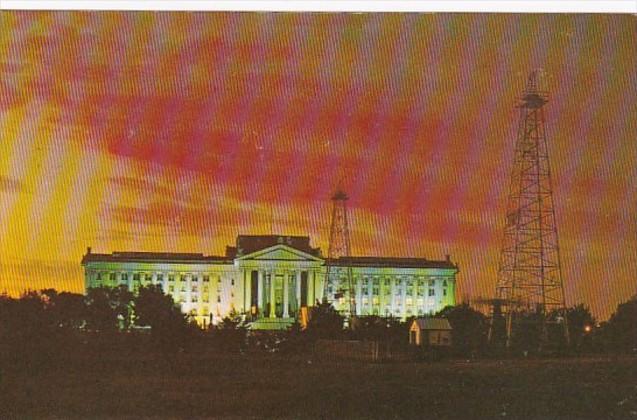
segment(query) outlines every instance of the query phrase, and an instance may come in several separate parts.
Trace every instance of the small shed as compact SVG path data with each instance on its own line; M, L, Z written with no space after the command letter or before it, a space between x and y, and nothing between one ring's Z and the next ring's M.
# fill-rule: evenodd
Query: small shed
M452 327L446 318L422 318L420 319L414 319L410 327L409 338L410 344L418 346L451 346L452 341L451 334Z

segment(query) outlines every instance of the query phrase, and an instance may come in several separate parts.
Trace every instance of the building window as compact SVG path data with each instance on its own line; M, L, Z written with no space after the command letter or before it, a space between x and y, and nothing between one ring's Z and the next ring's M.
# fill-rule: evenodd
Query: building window
M413 296L413 288L409 287L407 290L407 295L409 296Z
M198 301L198 297L197 295L193 295L192 298L192 302L197 303Z
M374 287L373 290L373 295L374 295L378 296L379 294L379 287Z
M209 299L208 295L205 294L202 296L203 302L208 302L209 300Z
M170 285L172 286L169 286L169 293L173 294L172 293L174 292L174 286Z
M435 289L431 288L430 287L428 294L428 296L435 296Z
M443 282L443 287L447 287L447 282L445 279Z
M182 285L181 287L181 291L183 294L186 290L186 287Z
M203 278L203 282L207 282L205 283L209 282L209 276L204 276Z
M445 289L447 288L443 289L443 296L447 296L447 289Z
M234 286L235 284L235 280L233 279L235 278L231 279L231 285Z
M195 293L199 290L198 289L197 285L192 285L191 290L193 290L191 291Z
M174 282L174 276L169 276L168 279L169 282Z
M112 281L116 281L116 273L110 273L110 280Z
M388 278L385 278L384 282L385 286L389 286L391 282L392 281Z
M190 278L192 279L191 280L194 282L198 282L199 278L198 276L194 276Z
M102 279L102 277L101 273L98 272L96 276L96 280L99 281L103 280Z
M186 277L185 275L181 275L180 277L180 281L182 282L186 282Z
M135 273L133 276L133 280L137 282L141 281L140 280L140 275L139 273Z
M127 281L128 279L128 275L127 273L123 273L121 276L121 280L123 281Z
M164 278L163 274L158 274L157 277L157 281L159 282L163 282Z
M217 296L217 303L221 303L221 296Z
M362 290L362 294L366 294L364 295L368 294L368 287L363 287Z

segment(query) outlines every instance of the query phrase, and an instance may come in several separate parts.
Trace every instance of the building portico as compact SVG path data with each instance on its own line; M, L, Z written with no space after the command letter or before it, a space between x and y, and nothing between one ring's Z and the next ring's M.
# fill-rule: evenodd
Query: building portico
M322 294L317 292L317 278L323 264L323 259L297 249L285 244L277 244L264 249L237 257L234 262L237 270L243 274L245 295L244 308L253 320L254 328L263 323L269 326L276 324L288 325L294 322L302 308L314 305L316 298L322 298Z

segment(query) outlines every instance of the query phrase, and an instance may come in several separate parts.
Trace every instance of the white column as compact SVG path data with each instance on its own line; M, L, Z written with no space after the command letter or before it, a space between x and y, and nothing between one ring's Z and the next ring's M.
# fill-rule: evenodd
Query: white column
M391 314L390 314L392 317L396 315L395 312L395 284L396 278L392 277L390 277L390 310Z
M244 297L244 312L251 312L251 278L252 280L251 271L245 270L245 269L241 271L243 277Z
M402 318L405 318L406 314L406 296L407 280L403 277L401 277L402 293L402 298L401 296L402 304Z
M276 276L274 271L271 271L269 275L270 279L270 318L276 318L275 305L275 280Z
M308 307L315 305L316 297L316 270L307 270L307 303Z
M128 275L128 289L129 291L133 291L133 282L134 272L129 272Z
M258 270L258 303L257 301L259 315L261 315L262 317L264 304L263 302L264 280L263 270Z
M363 278L361 277L355 278L352 276L353 277L353 281L355 281L356 293L356 315L360 316L362 313L362 284Z
M289 303L289 287L288 289L289 278L288 271L285 271L283 281L284 281L283 286L283 317L288 319L289 315L288 305Z
M300 309L301 307L301 272L300 270L296 272L295 280L296 282L296 293L297 309Z
M368 315L373 315L373 297L374 281L373 277L370 277L368 287Z
M186 288L186 308L189 313L192 307L192 280L191 282L192 276L189 274L185 274Z

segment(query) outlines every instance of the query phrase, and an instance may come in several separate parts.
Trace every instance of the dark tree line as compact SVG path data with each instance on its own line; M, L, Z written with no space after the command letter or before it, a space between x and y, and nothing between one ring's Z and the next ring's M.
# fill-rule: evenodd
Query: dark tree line
M389 346L407 346L412 317L401 323L398 319L373 316L357 317L347 326L344 317L328 303L319 303L311 308L307 328L302 328L297 322L287 333L271 334L251 333L248 328L249 316L233 312L218 324L203 331L157 286L146 286L133 293L125 287L89 289L85 296L51 289L26 293L18 299L0 295L0 360L7 360L22 355L47 359L55 352L62 353L73 343L85 342L92 337L100 337L106 342L142 334L152 346L152 350L174 352L191 345L220 351L237 352L257 348L295 352L306 350L318 339L330 339L369 340L384 343ZM560 313L552 313L547 316L549 340L572 352L637 352L637 296L622 304L608 321L598 325L586 306L580 304L567 309L567 316L571 341L569 345L564 342L559 323ZM453 348L449 351L456 356L469 356L494 354L493 344L487 342L489 320L485 315L473 309L467 303L445 308L434 316L447 318L452 328ZM519 314L523 318L515 336L513 351L536 349L540 340L536 314Z

